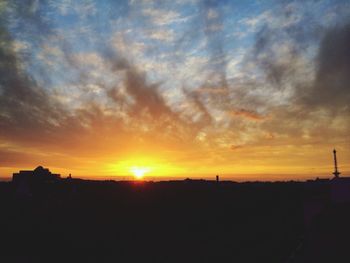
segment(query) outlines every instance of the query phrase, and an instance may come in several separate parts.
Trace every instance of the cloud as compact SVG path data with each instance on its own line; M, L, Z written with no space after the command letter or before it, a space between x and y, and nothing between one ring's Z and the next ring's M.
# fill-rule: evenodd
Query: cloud
M171 24L175 22L184 21L184 18L181 18L181 15L177 12L170 10L164 10L152 8L147 8L141 11L145 16L149 17L153 24L157 25L158 26L162 26Z
M148 51L149 49L147 45L144 42L136 41L130 38L126 32L122 33L123 32L119 32L115 34L114 34L112 38L112 44L116 50L125 56L132 60L136 58L136 59L144 55L144 53ZM127 33L132 34L132 31Z
M107 98L108 106L103 105L102 100L87 99L83 102L79 101L80 107L73 109L57 100L50 90L42 86L19 66L22 62L12 47L14 43L8 29L9 25L2 21L1 25L0 74L5 77L0 80L1 87L0 104L0 139L23 145L41 149L48 152L61 151L70 153L77 152L81 155L105 155L117 149L119 155L131 148L142 149L157 142L173 140L180 141L186 138L194 122L206 124L209 114L206 108L197 96L189 96L196 111L200 113L198 119L181 119L178 113L173 111L167 104L159 91L159 84L149 83L144 72L137 69L124 54L130 50L124 44L124 50L117 54L111 51L107 44L99 49L105 53L100 56L96 54L76 54L68 43L60 43L55 49L48 45L46 50L54 59L58 57L64 66L77 73L79 85L89 87L92 83L91 75L83 70L88 62L104 67L104 71L113 73L118 76L120 80L108 86L106 82L98 83ZM27 22L27 18L34 19L33 14L18 14L17 18L23 23ZM43 22L38 15L36 22L30 30L37 31L36 26L42 26ZM15 158L14 154L9 149L5 149L9 156ZM50 33L45 33L42 38L48 37ZM26 155L18 158L25 159Z
M283 4L277 7L277 10L267 10L255 16L242 19L239 22L247 26L249 31L255 32L259 31L262 27L267 26L271 28L278 29L282 29L291 27L300 23L302 19L302 8L296 3L290 3L286 4ZM278 15L275 14L278 12Z
M61 2L62 6L53 5L52 1L27 1L32 8L25 9L18 0L0 11L0 134L0 141L15 144L16 148L0 145L0 155L9 154L6 163L11 164L11 158L17 158L24 164L30 162L30 153L37 159L53 157L39 156L38 151L64 159L79 155L82 159L75 162L84 165L100 158L118 160L128 154L154 152L168 154L175 151L179 156L191 156L223 162L231 158L226 153L231 149L278 146L311 144L322 140L331 143L349 138L349 58L349 26L346 20L322 27L312 15L302 11L298 3L291 5L279 5L276 10L265 11L256 17L234 22L249 28L244 39L237 39L227 35L233 23L226 9L230 1L190 1L195 11L189 20L183 20L182 13L169 2L151 8L156 2L144 1L141 9L134 1L130 10L124 9L105 15L97 4L86 8L84 18L72 10L66 10L68 1ZM74 21L71 28L65 28L66 15ZM58 20L51 20L46 10L56 13Z
M256 112L251 110L241 109L236 109L228 112L228 116L229 115L233 117L242 117L250 120L257 121L261 121L265 119L266 117Z
M244 148L244 146L240 145L232 145L231 148L231 150L236 150Z
M133 145L140 139L163 127L164 135L166 130L170 129L171 133L165 136L171 136L185 125L176 113L168 106L159 92L157 84L148 84L145 75L138 70L122 57L97 55L96 53L81 54L75 54L70 47L67 48L68 43L58 42L59 49L46 46L45 50L52 53L62 61L64 66L68 66L79 73L79 85L86 85L87 88L98 85L105 97L110 98L111 105L104 105L99 101L87 98L83 101L79 101L79 107L68 107L60 94L55 94L50 90L40 85L19 66L22 62L18 57L16 51L13 47L14 43L8 31L6 21L1 21L0 34L1 39L0 54L0 72L2 76L0 83L0 139L34 147L44 148L48 151L58 149L68 152L91 148L97 153L101 151L106 153L112 150L114 145L118 144L120 153L127 148L125 137L128 133L129 140L128 144ZM104 70L125 76L121 84L125 86L126 97L115 97L113 91L118 89L118 85L112 88L106 83L93 84L91 76L84 71L88 64L94 65L95 70L104 66ZM38 21L35 25L41 26L44 22ZM120 104L126 105L128 108L119 108ZM124 111L124 118L120 114L120 110ZM25 19L21 15L18 19ZM51 33L47 32L47 39ZM117 136L110 135L117 132ZM110 65L110 69L105 65Z
M0 28L0 37L2 45L0 47L0 74L3 76L0 81L1 92L0 95L0 123L1 129L0 136L7 136L15 138L21 133L28 138L35 137L36 132L50 134L50 129L54 127L55 122L51 122L51 120L57 120L66 118L67 114L59 105L52 100L45 90L37 86L36 82L23 72L20 66L21 63L12 47L14 42L7 29L4 21L1 21ZM21 130L21 127L25 127L26 131ZM43 25L40 21L38 24Z
M318 25L306 26L294 24L288 28L287 35L285 29L281 30L268 27L264 27L257 33L255 45L252 53L247 56L245 60L255 62L258 67L262 71L267 82L278 89L287 90L291 95L290 99L300 110L311 111L316 111L320 108L334 112L347 110L350 93L348 85L350 68L348 63L350 55L346 47L350 39L350 28L349 24L342 24L323 29L321 32L315 30ZM319 44L316 56L311 56L310 51L316 38Z
M350 108L349 104L350 98L350 52L349 48L350 38L350 23L327 29L321 42L316 60L316 73L314 82L303 97L302 102L309 106L322 107L326 107L333 111L345 110L350 114Z
M175 39L175 33L173 30L169 29L160 29L158 30L148 30L146 33L147 36L151 39L160 41L171 42Z
M196 122L200 127L204 127L210 125L212 122L212 117L210 113L207 108L206 104L202 102L200 95L200 93L192 92L190 92L186 90L184 90L184 92L189 100L190 105L194 106L190 108L192 108L197 112L197 116L193 115L197 118Z
M49 0L49 5L58 11L60 15L65 16L67 16L73 14L77 14L82 18L84 18L91 15L95 15L97 11L96 5L93 0L77 1L65 0L55 1Z

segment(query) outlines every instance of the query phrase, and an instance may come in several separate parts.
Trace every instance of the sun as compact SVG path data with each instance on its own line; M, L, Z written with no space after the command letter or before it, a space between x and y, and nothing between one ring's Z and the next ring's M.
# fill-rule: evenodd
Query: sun
M134 175L135 178L139 180L143 179L144 175L150 171L150 169L146 167L135 167L135 166L130 168L130 172Z

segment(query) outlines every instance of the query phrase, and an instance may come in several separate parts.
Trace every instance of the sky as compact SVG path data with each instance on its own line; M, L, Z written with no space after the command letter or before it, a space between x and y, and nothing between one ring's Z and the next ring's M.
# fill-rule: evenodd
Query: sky
M13 172L42 165L65 176L70 173L75 177L104 179L109 178L123 178L142 173L147 178L157 179L194 177L211 178L218 174L223 178L235 180L301 180L317 177L330 177L333 170L332 148L337 148L339 167L343 175L350 175L350 1L285 1L173 0L169 1L135 0L0 0L0 178L9 178Z

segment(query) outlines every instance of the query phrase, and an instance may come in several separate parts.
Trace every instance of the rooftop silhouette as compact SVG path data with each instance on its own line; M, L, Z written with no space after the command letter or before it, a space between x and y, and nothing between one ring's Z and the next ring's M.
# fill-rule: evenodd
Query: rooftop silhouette
M60 179L60 174L57 174L51 173L49 169L41 166L39 166L33 170L22 170L17 173L14 173L13 176L12 180L13 182L24 181L31 181L35 180L36 181L47 182L51 182L56 181Z

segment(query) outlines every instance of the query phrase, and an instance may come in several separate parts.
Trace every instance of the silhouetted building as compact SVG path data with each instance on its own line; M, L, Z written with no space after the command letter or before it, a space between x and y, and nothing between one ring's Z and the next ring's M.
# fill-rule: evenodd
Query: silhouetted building
M216 181L218 184L219 180L219 175L216 175Z
M27 182L31 181L50 182L56 181L60 179L60 174L54 174L49 171L49 169L39 166L33 170L22 170L18 172L20 173L14 173L12 179L13 182L27 181Z

